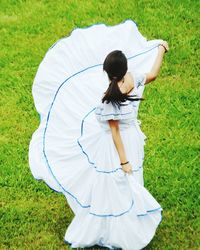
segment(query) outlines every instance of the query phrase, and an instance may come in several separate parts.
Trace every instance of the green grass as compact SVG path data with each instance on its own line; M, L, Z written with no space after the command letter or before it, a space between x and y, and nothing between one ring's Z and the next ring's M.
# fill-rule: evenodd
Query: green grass
M73 216L64 196L56 193L49 189L44 183L35 181L29 169L28 162L28 147L32 134L38 126L39 118L34 106L31 90L34 77L38 67L48 48L60 38L67 35L76 27L83 27L96 23L103 22L109 25L113 25L130 18L136 21L142 34L150 40L160 38L169 41L170 52L166 54L160 74L156 81L145 89L145 101L141 104L140 115L142 122L142 128L148 139L145 148L144 178L146 187L163 207L163 220L158 229L154 238L146 249L182 249L198 249L200 245L198 241L200 225L198 218L199 214L197 158L199 147L199 95L198 63L199 43L198 14L199 6L198 1L186 0L163 1L159 0L129 1L122 0L118 1L91 0L87 1L60 1L44 1L1 0L0 6L1 34L1 48L0 52L1 60L1 82L0 89L1 93L0 106L1 126L0 151L1 159L0 176L1 192L0 249L68 249L63 240L64 234Z

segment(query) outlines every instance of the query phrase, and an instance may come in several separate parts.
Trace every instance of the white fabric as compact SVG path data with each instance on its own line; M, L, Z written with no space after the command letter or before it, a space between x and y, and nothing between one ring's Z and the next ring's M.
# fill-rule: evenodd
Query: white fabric
M137 119L139 102L130 102L119 111L109 104L101 104L101 98L108 86L108 79L106 73L102 69L102 64L107 54L113 50L118 49L122 50L128 58L128 70L132 75L136 85L132 92L140 97L144 89L145 75L151 68L156 57L160 40L149 41L140 34L135 23L130 19L118 25L109 27L103 24L95 25L85 29L75 29L70 36L60 40L49 49L40 65L34 80L32 91L36 108L41 117L40 126L32 135L29 148L29 163L31 171L35 179L44 180L49 187L64 194L75 215L65 234L65 241L71 244L72 248L92 246L96 244L112 248L117 247L128 250L140 249L150 242L161 219L161 206L144 187L143 176L143 164L145 137L140 128L140 123ZM120 123L120 130L127 157L133 167L133 175L124 174L121 168L120 161L105 115L110 113L106 118L119 119Z

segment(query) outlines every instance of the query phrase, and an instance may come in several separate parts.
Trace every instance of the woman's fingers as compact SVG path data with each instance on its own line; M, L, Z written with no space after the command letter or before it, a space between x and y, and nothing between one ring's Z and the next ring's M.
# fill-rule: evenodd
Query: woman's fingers
M168 52L169 48L168 42L163 40L161 43L164 47L165 45L165 47L167 50Z
M132 174L134 172L132 171L127 171L129 172L125 172L125 175L127 173L128 174Z
M123 166L123 171L126 173L131 174L133 172L131 164L127 164Z

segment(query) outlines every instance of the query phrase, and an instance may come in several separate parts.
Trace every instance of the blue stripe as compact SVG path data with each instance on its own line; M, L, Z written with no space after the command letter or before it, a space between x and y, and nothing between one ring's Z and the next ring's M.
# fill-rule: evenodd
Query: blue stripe
M130 211L133 206L134 202L133 199L130 207L127 211L126 211L116 215L112 214L99 215L91 212L88 214L90 214L100 217L116 217L121 216L126 213Z
M122 170L122 167L117 168L113 170L108 171L102 170L98 170L98 168L95 164L95 163L91 161L89 156L85 151L83 148L83 147L79 140L80 140L80 139L83 135L83 128L84 126L83 125L86 117L87 119L88 115L92 113L96 108L93 108L92 110L88 112L82 120L81 125L81 134L79 138L78 137L77 142L81 149L84 155L86 155L86 157L88 161L89 164L93 165L93 166L97 172L106 173L113 173L117 171L118 170ZM142 169L142 166L139 166L138 169L133 170L133 172L136 172L140 170L141 167Z
M46 135L48 124L50 117L51 111L55 101L58 94L58 93L63 85L72 78L79 74L96 67L102 66L102 64L98 64L96 65L90 66L74 74L69 77L64 81L61 84L58 88L55 94L48 113L46 121L46 125L44 130L43 139L43 151L44 157L46 161L47 166L52 176L56 182L61 188L63 191L67 193L74 198L79 205L83 208L87 208L91 206L89 205L84 205L71 193L62 186L54 174L48 160L45 149L46 137ZM158 45L142 53L132 56L126 59L132 59L140 55L148 52L157 47L158 47ZM82 121L81 128L83 127L83 123ZM83 152L87 157L87 155L83 150ZM93 163L91 162L91 164L95 164Z
M150 49L147 50L136 55L130 57L127 59L131 59L146 53L158 47L160 45L156 45Z
M136 168L135 171L133 168L133 172L138 172L140 168L143 168L143 166L139 166L137 170Z
M116 116L120 115L118 116L123 115L131 114L133 112L126 112L128 113L115 114L114 113L112 114L113 113L107 114L95 113L96 115L107 116L112 115Z
M86 155L87 159L89 164L93 165L93 166L97 172L107 173L111 173L115 172L120 169L122 170L122 168L117 168L113 170L109 171L101 170L96 169L98 168L95 164L95 163L91 161L88 154L84 151L83 147L80 142L80 139L83 135L83 125L85 120L88 116L90 114L96 109L96 107L94 108L86 114L84 118L82 119L81 124L81 134L79 138L78 137L77 142L81 149L84 155Z
M97 108L93 108L90 112L88 112L86 116L82 119L81 126L81 135L77 140L77 142L81 149L84 155L85 154L87 158L89 164L93 165L93 166L96 170L97 172L108 173L115 172L120 169L121 169L123 168L118 168L114 170L108 171L98 170L97 167L94 162L91 161L88 154L84 151L83 147L80 142L79 139L80 141L80 139L83 135L83 126L84 122L88 115L96 109Z
M88 29L94 26L101 25L103 25L109 28L109 27L113 27L118 26L128 21L130 21L136 25L138 28L138 24L134 21L131 19L128 19L124 20L125 21L118 23L120 24L112 25L107 25L103 23L97 23L90 25L89 25L85 27L81 27L81 28L79 27L72 29L72 31L66 36L56 41L49 49L49 50L53 48L58 42L71 36L74 31L77 30L81 30Z
M84 250L86 247L92 247L96 246L96 244L100 245L104 247L108 247L108 246L109 245L104 245L102 241L102 238L100 238L98 242L94 244L89 246L88 244L88 246L84 246ZM160 210L161 219L160 220L157 225L157 228L160 223L161 223L162 219L162 212L164 211ZM73 244L71 242L67 241L64 239L64 243L65 243L71 246ZM117 249L121 250L121 248L116 248L112 246L111 246L108 248L112 249L119 250ZM144 247L147 245L142 246ZM148 210L151 211L153 210ZM158 209L160 209L159 207ZM80 246L79 248L81 248Z
M149 213L151 213L159 210L162 211L162 208L160 207L152 210L147 210L145 214L140 214L136 216L145 216Z

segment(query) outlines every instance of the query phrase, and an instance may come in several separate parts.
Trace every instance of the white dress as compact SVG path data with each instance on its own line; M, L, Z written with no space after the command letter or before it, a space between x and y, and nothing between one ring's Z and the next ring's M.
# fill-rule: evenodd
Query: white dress
M45 181L48 186L54 190L64 194L74 214L72 221L68 227L63 240L73 248L86 247L97 245L113 249L118 248L126 250L141 249L147 245L154 236L156 229L162 218L162 209L160 205L144 187L143 176L143 164L145 137L140 128L140 123L137 118L139 103L126 101L128 105L118 109L111 104L101 103L102 96L108 86L108 79L106 73L102 71L102 62L106 55L114 49L120 49L127 54L128 62L128 70L133 75L135 86L131 94L141 96L144 89L145 74L153 64L157 51L159 40L147 41L139 32L133 21L129 20L123 23L115 26L108 27L102 24L85 29L78 29L72 32L71 36L60 40L50 48L40 65L33 84L33 95L36 108L40 116L40 126L32 135L29 148L29 163L31 171L35 179ZM108 119L117 119L120 123L120 130L127 158L133 167L133 174L125 174L121 168L119 157L113 141L111 131L108 124ZM123 41L119 41L119 35L123 35ZM142 62L143 68L139 68Z

